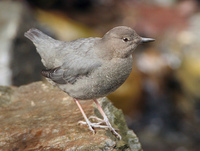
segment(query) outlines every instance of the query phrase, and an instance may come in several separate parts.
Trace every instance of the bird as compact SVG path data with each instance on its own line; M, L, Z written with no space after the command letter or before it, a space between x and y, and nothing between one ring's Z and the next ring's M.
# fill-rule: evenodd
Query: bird
M25 32L24 36L31 40L36 47L37 51L41 57L41 61L46 68L41 71L41 74L51 83L59 88L73 98L81 112L85 120L78 123L85 125L88 125L89 129L95 134L95 128L101 128L108 129L119 139L121 139L121 135L113 128L97 99L108 95L113 92L124 83L129 76L131 72L133 64L133 58L132 56L134 51L139 44L156 41L154 40L156 39L140 37L132 28L125 26L117 26L108 31L103 37L96 37L82 38L70 41L64 41L56 40L35 28L32 28ZM88 118L80 104L79 100L92 100L95 102L97 107L103 118L103 119L93 116ZM94 119L99 122L94 123L89 120Z

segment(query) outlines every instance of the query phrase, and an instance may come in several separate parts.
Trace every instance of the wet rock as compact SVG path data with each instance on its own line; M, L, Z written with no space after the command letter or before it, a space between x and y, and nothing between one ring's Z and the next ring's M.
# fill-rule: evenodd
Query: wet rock
M1 123L0 130L0 149L5 150L71 150L69 151L78 150L84 151L89 150L101 151L99 150L123 150L127 151L131 150L136 151L142 151L141 146L137 137L132 130L129 130L126 124L122 111L117 109L105 98L99 100L110 121L114 128L118 129L122 137L122 140L117 140L109 130L97 129L94 136L87 126L81 126L77 125L77 121L84 120L78 108L71 97L57 88L42 82L37 82L31 84L18 87L0 87L0 119ZM86 101L80 101L88 117L95 114L98 116L99 112L94 107L93 101L90 100Z

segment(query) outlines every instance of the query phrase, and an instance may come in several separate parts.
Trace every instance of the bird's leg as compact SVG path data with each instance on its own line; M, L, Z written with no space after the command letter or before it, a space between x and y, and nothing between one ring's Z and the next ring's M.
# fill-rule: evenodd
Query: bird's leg
M99 123L91 123L88 119L79 102L79 100L75 99L74 100L79 108L86 122L82 121L80 121L77 123L84 125L88 125L89 129L93 132L94 135L95 133L94 127L95 128L102 128L109 129L109 127L104 125L100 125Z
M93 132L94 135L95 133L94 127L95 128L101 128L110 129L112 133L120 139L121 139L121 137L111 125L106 115L100 105L96 99L94 99L94 101L96 104L98 109L103 117L103 119L97 118L99 117L91 116L90 118L94 119L100 122L98 123L91 123L88 119L81 106L79 102L79 100L75 99L74 100L79 108L86 122L82 121L79 121L79 124L88 125L89 129ZM105 125L101 125L102 123L106 123L106 127Z
M96 104L98 109L103 117L103 120L100 119L100 120L98 119L100 118L94 118L96 119L100 121L100 123L102 123L102 121L104 121L113 134L117 136L115 137L118 137L121 141L121 138L120 133L119 135L116 131L111 125L105 113L99 103L95 98L94 101ZM90 117L93 118L95 117Z
M79 108L87 124L89 128L93 133L94 134L95 134L95 130L94 129L91 125L91 123L88 119L80 104L79 101L80 100L75 99L74 100ZM79 122L81 124L85 122Z

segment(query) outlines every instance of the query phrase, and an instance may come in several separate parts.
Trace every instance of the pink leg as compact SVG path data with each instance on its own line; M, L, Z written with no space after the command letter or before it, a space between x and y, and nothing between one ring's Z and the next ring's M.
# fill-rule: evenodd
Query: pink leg
M88 119L81 106L79 102L79 100L75 99L74 100L79 108L87 124L89 128L93 133L94 135L95 133L95 131L91 125L91 123Z
M87 125L88 125L89 129L93 132L94 135L95 133L94 127L95 128L103 128L108 129L109 127L108 126L100 125L100 123L91 123L88 119L79 102L79 100L75 99L74 100L79 108L86 122L82 121L77 122L80 124Z
M105 113L99 103L95 98L94 101L96 104L98 109L103 117L104 120L103 120L111 131L112 132L114 132L112 133L120 139L121 139L120 133L119 135L111 125ZM97 117L96 119L98 119ZM101 119L100 121L102 121Z
M103 120L94 116L89 117L92 118L100 122L98 123L91 123L88 119L81 106L79 102L79 100L75 99L74 100L79 108L85 120L85 122L83 121L79 121L79 123L84 125L88 125L89 129L93 132L94 135L95 133L94 127L95 128L101 128L110 129L113 134L120 139L121 139L121 137L115 130L111 125L106 115L100 105L96 99L94 99L94 101L96 104L98 109L103 117ZM102 123L106 123L106 125L101 125Z

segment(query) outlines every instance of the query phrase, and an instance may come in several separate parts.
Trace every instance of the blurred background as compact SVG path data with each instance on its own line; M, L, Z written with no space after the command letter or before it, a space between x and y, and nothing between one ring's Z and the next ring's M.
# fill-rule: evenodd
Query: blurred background
M0 85L13 85L18 86L41 80L40 72L43 67L41 63L40 58L31 42L23 36L24 32L33 27L38 28L52 37L62 40L70 40L87 37L102 36L113 27L121 25L129 26L135 29L139 35L156 39L156 41L150 44L140 45L133 55L134 61L132 73L126 82L115 92L109 96L113 103L116 107L122 109L125 115L129 128L134 130L139 138L143 148L146 151L200 151L200 0L91 0L6 0L2 0L0 5Z

